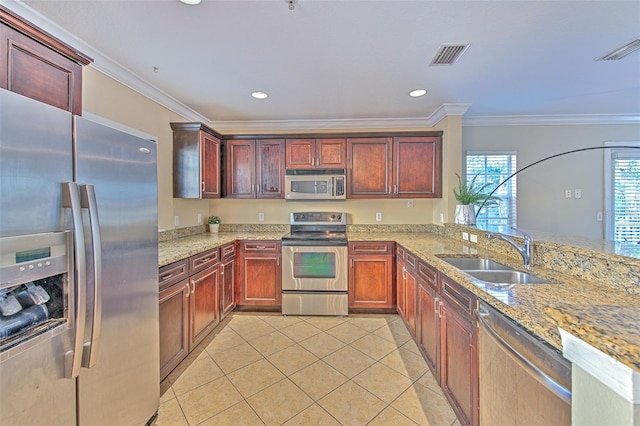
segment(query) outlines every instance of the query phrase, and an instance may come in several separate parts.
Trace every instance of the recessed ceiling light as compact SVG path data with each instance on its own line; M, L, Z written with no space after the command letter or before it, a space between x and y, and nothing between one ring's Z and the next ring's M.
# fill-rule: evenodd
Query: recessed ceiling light
M256 91L252 93L251 96L257 99L266 99L268 96L268 94L264 92L258 91Z
M410 96L413 97L419 97L424 96L427 92L427 90L423 89L417 89L410 92L409 93Z
M181 0L179 1L185 4L192 5L196 5L202 2L200 1L202 0Z

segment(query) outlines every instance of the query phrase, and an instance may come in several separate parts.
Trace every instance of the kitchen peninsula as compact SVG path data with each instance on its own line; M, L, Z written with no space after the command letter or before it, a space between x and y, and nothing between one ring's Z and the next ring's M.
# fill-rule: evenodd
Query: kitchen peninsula
M523 270L519 255L506 244L484 238L484 234L477 229L448 224L443 227L426 225L402 226L349 225L347 234L349 241L391 241L462 287L472 295L486 302L516 322L560 353L564 348L558 327L569 330L576 330L565 317L564 321L556 312L571 312L581 308L580 330L603 330L596 339L587 340L595 348L618 362L630 367L636 374L640 373L636 331L630 326L635 319L628 314L640 305L640 289L638 277L640 273L640 259L602 251L562 245L557 242L547 243L536 240L532 267L527 271L548 280L554 284L518 285L496 290L447 263L440 257L483 257L493 259L516 269ZM217 234L199 233L181 238L164 240L160 244L159 266L164 266L176 261L236 240L279 240L287 230L285 225L229 225L224 232ZM461 240L462 231L474 233L474 229L480 237L477 244ZM590 308L604 305L611 314L604 319L599 310ZM629 330L626 335L614 335L616 328ZM420 317L420 309L417 305L416 312Z

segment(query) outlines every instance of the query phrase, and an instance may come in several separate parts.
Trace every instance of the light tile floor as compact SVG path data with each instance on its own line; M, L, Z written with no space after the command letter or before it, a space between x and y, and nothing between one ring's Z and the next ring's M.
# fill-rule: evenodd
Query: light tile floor
M424 361L401 319L395 315L360 315L343 318L331 317L305 317L258 314L234 313L196 348L161 384L161 402L156 426L188 425L422 425L459 425L454 413Z

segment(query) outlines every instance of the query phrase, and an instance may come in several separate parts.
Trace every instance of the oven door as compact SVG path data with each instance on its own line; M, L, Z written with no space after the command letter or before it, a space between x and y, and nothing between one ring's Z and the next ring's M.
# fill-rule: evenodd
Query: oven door
M283 264L282 283L283 291L291 290L314 291L348 291L348 285L348 255L346 246L299 246L289 245L282 247Z

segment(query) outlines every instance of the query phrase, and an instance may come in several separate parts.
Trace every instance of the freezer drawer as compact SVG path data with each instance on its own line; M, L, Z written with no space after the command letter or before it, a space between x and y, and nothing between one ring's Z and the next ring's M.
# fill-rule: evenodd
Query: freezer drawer
M321 292L283 291L282 296L282 315L312 315L348 316L348 294L345 292Z

